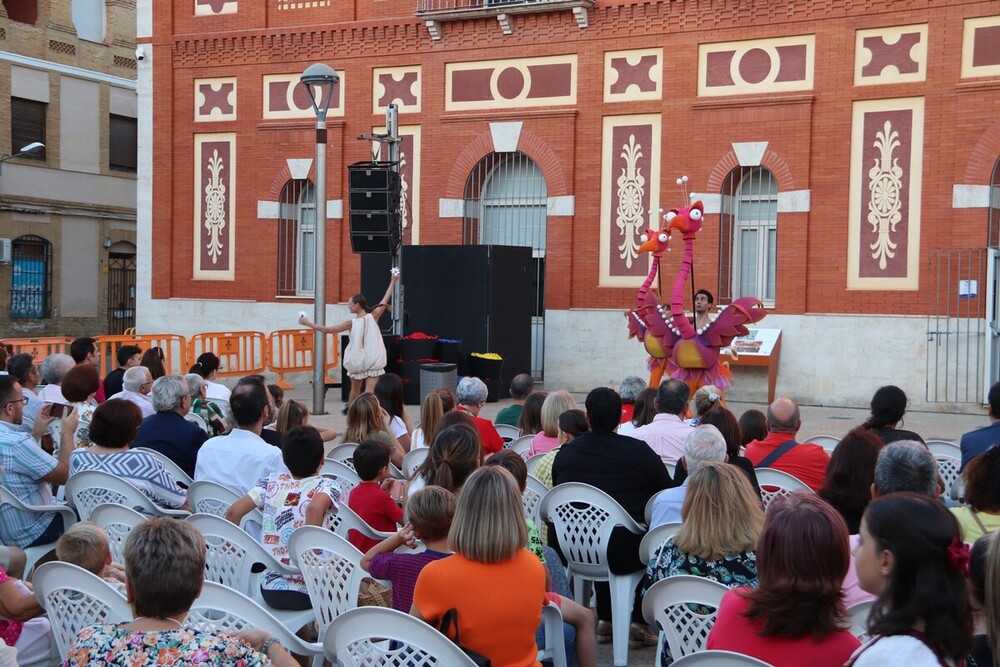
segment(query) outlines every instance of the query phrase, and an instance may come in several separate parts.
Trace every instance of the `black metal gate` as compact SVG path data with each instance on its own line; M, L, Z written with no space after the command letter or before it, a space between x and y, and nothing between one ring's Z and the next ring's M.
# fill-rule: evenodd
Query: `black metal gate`
M136 277L135 254L109 253L108 289L108 334L113 335L120 335L135 327Z

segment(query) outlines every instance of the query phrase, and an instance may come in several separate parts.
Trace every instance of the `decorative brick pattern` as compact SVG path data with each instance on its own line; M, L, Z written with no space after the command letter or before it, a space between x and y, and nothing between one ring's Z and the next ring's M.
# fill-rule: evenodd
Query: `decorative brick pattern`
M604 70L604 102L631 102L643 100L659 100L662 95L662 70L663 48L624 51L614 51L605 53Z
M194 188L194 256L193 279L198 280L235 280L235 257L234 248L236 217L236 137L234 133L201 134L195 137Z
M315 118L309 94L299 80L301 73L275 74L265 75L262 82L263 104L263 119L276 119ZM341 78L335 89L327 117L344 116L344 100L346 84L344 71L336 71Z
M194 79L194 118L196 122L215 121L231 121L237 119L237 80L234 76L224 78L202 79Z
M700 96L772 93L812 89L815 63L815 35L799 36L708 44L699 46L698 92Z
M978 77L1000 76L1000 15L965 19L963 33L962 56L962 78Z
M396 103L399 113L419 113L421 109L421 67L416 65L411 67L379 68L373 69L373 113L382 113L389 104Z
M518 108L574 104L576 100L576 56L555 56L542 58L454 63L447 64L445 70L445 109L449 111Z
M194 16L208 16L228 14L235 14L238 10L238 0L195 0L194 11Z
M864 85L903 83L926 80L928 26L924 24L862 30L856 32L854 85Z

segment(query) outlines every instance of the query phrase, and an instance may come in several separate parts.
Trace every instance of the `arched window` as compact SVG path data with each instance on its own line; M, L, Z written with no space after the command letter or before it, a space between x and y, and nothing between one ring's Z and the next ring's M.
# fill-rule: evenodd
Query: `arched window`
M777 233L777 182L768 169L758 166L736 168L727 176L722 188L720 243L720 281L719 288L720 304L740 297L749 296L757 297L768 307L773 307L775 300Z
M991 178L990 187L990 196L988 213L989 247L995 248L1000 246L1000 159L998 159L994 166Z
M12 273L10 318L42 318L49 317L51 312L52 254L52 244L39 236L27 235L12 240Z
M287 182L282 190L279 203L278 240L278 296L312 296L314 291L315 265L315 241L316 219L315 189L311 181L304 179L295 179Z

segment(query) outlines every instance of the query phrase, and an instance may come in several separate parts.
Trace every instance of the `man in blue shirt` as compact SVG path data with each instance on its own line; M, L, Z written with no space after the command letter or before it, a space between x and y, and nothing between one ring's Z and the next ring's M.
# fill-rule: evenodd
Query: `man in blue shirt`
M964 434L960 440L961 454L961 469L964 469L971 460L987 451L993 446L1000 443L1000 381L993 384L988 393L988 415L991 421L990 425L982 427Z

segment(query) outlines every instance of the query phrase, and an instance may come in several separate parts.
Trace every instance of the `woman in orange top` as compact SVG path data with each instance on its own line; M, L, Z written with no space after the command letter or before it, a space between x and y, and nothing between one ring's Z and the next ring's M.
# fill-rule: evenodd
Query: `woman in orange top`
M426 565L417 579L410 614L437 627L448 610L456 609L459 636L462 646L490 658L492 664L508 667L539 667L535 634L541 623L542 607L546 602L544 565L526 548L528 537L521 500L513 476L503 468L493 466L479 469L468 478L459 497L455 515L449 534L449 544L456 554Z

